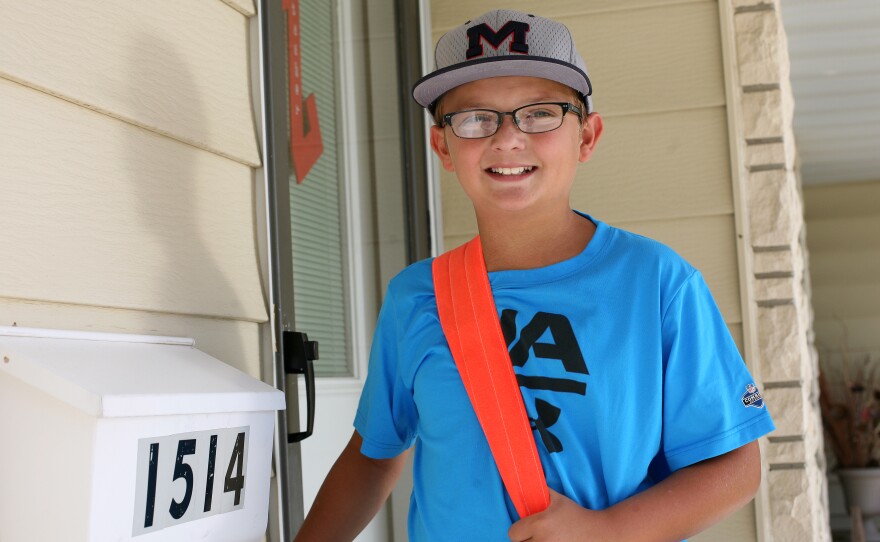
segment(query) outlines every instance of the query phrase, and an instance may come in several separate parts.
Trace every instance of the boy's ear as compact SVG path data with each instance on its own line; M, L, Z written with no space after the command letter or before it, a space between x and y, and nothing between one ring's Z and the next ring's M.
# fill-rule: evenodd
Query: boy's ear
M583 123L582 130L582 139L580 149L579 161L584 162L588 161L603 131L603 122L599 113L590 113Z
M448 146L444 128L436 125L431 127L430 136L431 147L440 160L443 167L450 172L454 172L454 166Z

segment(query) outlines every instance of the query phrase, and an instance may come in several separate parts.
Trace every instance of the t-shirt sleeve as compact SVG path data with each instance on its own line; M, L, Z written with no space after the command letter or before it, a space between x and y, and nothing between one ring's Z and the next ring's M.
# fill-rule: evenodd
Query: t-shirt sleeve
M417 416L411 388L405 385L400 365L401 361L405 331L397 317L397 307L393 293L390 288L380 312L372 344L367 378L363 389L354 423L355 428L364 440L360 451L366 456L378 459L395 457L411 446L416 432Z
M757 388L700 273L694 271L674 295L664 314L662 324L664 364L663 450L668 467L673 471L731 451L775 429L772 420Z

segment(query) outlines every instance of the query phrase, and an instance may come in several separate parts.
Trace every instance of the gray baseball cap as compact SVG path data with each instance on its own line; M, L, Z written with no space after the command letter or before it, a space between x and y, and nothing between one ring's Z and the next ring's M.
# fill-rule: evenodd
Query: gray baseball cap
M412 93L416 103L432 110L438 98L451 89L466 83L487 78L506 76L528 76L549 79L571 87L584 97L588 111L592 111L592 88L583 59L577 52L570 32L565 25L549 19L512 10L493 10L449 31L440 38L435 49L435 70L415 83Z

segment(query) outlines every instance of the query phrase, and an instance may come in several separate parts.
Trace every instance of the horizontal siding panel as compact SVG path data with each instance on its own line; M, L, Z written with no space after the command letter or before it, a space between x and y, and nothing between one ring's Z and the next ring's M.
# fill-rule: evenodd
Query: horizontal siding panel
M226 4L242 14L249 17L256 14L255 8L253 0L221 0Z
M880 181L872 182L842 184L835 184L805 187L803 192L804 196L805 216L808 221L833 218L844 218L858 216L880 216Z
M746 542L759 540L756 531L756 519L754 501L737 510L720 522L710 527L704 531L688 539L691 542Z
M848 153L838 153L834 160L824 160L817 164L813 158L810 163L802 164L801 168L804 184L835 182L865 181L869 179L876 179L879 167L869 162L855 161L845 155ZM863 152L855 158L865 157Z
M869 250L880 250L880 224L880 214L872 216L862 216L808 221L806 229L807 244L811 254L822 252L839 252Z
M571 29L579 49L586 61L594 86L594 107L604 115L630 114L648 111L664 111L725 105L725 94L718 8L715 2L700 2L650 9L574 17L563 20Z
M47 303L12 299L0 297L0 326L12 326L97 332L105 332L144 335L188 337L195 339L195 346L204 352L256 378L260 378L261 370L260 356L261 346L260 325L255 323L221 319L184 316L146 311L125 310L79 305Z
M740 300L736 236L733 214L660 221L628 222L614 225L659 241L669 246L701 272L712 293L715 300L728 324L741 323L742 319Z
M711 0L591 0L587 2L580 0L556 0L536 6L535 0L509 0L503 4L506 9L512 9L555 19L573 15L609 11L624 11L690 2L702 2L707 3ZM431 2L431 16L433 27L444 31L463 23L470 17L476 17L493 9L497 9L499 5L496 0L472 0L466 3L449 1L437 2Z
M441 168L440 181L444 236L448 238L455 237L473 237L477 232L477 224L472 204L454 174ZM458 245L451 245L447 242L445 247L450 248Z
M726 111L723 106L682 112L607 118L605 124L605 130L590 161L580 166L572 192L572 203L577 208L587 210L608 221L659 220L690 216L729 214L734 212Z
M648 112L678 110L725 105L725 97L719 18L716 2L694 2L647 9L618 11L586 15L559 16L558 20L566 24L571 30L579 51L585 60L594 86L594 107L605 116ZM434 42L445 30L435 26ZM474 10L473 17L483 12Z
M854 318L871 318L880 316L880 281L872 284L851 284L841 283L823 286L814 285L812 293L813 306L817 318L835 318L847 319Z
M444 237L444 251L453 249L469 241L473 238L473 235L455 235Z
M101 112L253 166L260 162L252 110L247 19L220 1L196 2L172 0L140 0L133 2L95 2L88 0L70 0L61 8L45 2L5 2L0 20L0 76L14 80Z
M848 359L851 377L858 376L867 358L877 359L880 349L880 246L876 235L880 228L880 182L840 183L805 188L804 195L807 220L806 236L809 253L815 340L822 364L832 382L841 381L844 366L843 361Z
M88 110L21 85L0 79L0 183L4 191L0 204L0 229L6 255L0 274L0 296L260 321L267 319L260 281L254 227L253 170L249 167Z
M873 315L865 318L848 318L838 319L831 317L817 317L814 323L814 328L817 346L834 351L849 350L851 354L869 351L880 351L880 313L876 310Z
M728 330L741 355L744 355L744 344L743 327L741 322L737 323L728 324Z
M825 252L819 251L811 252L809 259L811 281L814 287L818 287L838 283L857 284L880 284L880 250L860 250L848 252ZM877 313L880 314L880 306Z

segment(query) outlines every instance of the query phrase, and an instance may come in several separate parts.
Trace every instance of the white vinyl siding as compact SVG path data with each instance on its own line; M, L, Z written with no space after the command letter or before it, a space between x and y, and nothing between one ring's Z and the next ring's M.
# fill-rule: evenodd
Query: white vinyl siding
M254 231L253 171L250 167L101 114L0 77L0 160L2 164L3 196L0 200L0 222L11 257L0 270L0 291L4 296L45 301L261 321L267 319L257 265Z
M0 225L5 264L0 271L0 325L193 337L198 348L252 375L260 377L260 324L268 319L258 254L254 167L260 163L253 109L248 26L253 0L182 2L171 0L98 3L82 0L57 2L0 0L0 187Z
M250 95L251 90L247 18L221 1L140 0L132 2L95 2L91 0L65 0L61 2L3 0L0 8L0 75L88 108L252 166L258 166L260 161Z

